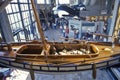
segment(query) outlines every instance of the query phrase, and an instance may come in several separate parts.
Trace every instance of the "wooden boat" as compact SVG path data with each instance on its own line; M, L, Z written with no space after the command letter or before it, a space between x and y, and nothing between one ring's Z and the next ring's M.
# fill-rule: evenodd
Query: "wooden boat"
M42 43L41 45L39 44L35 44L31 43L33 44L27 44L23 45L17 50L16 55L16 60L23 59L27 60L27 61L31 60L40 61L44 61L48 60L46 61L56 63L61 63L68 62L74 59L84 58L88 58L95 57L99 55L99 49L93 44L75 44L71 43L67 44L69 43L57 44L50 44L50 46L51 46L49 51L49 55L45 55L44 52Z

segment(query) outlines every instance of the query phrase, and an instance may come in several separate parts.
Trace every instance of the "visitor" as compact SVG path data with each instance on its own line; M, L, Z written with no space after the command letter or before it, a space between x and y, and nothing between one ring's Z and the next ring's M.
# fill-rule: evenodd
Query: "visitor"
M67 37L69 33L69 28L70 27L66 26L66 30L65 30Z

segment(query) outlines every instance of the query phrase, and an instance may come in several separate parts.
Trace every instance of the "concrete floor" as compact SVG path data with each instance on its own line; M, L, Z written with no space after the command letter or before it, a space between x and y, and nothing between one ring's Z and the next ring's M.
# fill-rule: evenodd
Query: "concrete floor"
M69 72L65 73L50 73L52 72L46 73L35 73L35 80L94 80L92 77L92 71L90 70L86 71L75 72L67 73ZM11 77L7 78L9 80L32 80L28 71L20 70L16 70L16 69L11 73ZM112 80L109 74L104 70L102 70L98 69L97 72L96 80Z
M35 74L35 80L93 80L92 75L92 71L82 71L80 72L66 73L61 74L63 73L59 74L60 73L54 74L49 74L51 73L47 74ZM106 71L102 70L97 70L97 75L96 80L112 80Z

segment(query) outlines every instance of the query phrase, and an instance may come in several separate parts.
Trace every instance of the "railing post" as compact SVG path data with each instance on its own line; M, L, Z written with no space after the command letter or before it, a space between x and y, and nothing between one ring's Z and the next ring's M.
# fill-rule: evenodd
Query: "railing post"
M92 63L92 74L93 80L96 80L96 63Z
M30 72L31 80L35 80L34 71L32 69L32 62L30 65Z

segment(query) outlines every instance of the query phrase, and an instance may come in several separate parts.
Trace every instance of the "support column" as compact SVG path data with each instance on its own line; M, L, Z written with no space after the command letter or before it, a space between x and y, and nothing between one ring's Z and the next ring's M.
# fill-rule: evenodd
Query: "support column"
M119 4L120 0L115 0L114 7L112 20L109 32L109 36L113 36L114 29L116 22L118 11ZM112 41L111 37L110 39L109 37L108 41Z
M7 14L5 10L1 13L0 14L0 25L2 32L2 36L5 42L13 42L14 41L12 32L9 22Z

